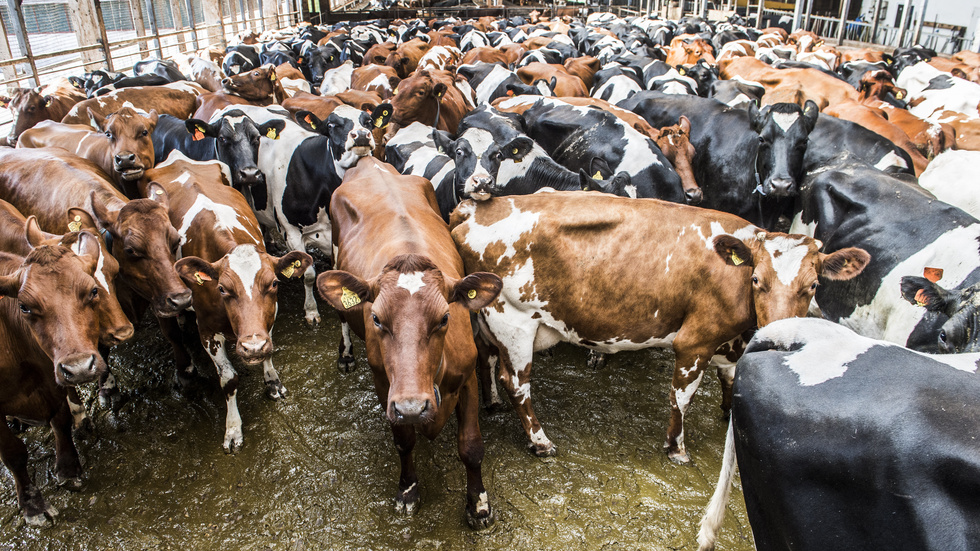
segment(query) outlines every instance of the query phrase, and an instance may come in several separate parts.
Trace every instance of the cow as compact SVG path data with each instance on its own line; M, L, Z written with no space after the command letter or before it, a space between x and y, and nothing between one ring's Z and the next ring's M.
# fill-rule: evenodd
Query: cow
M317 290L364 341L378 399L390 425L402 467L395 502L397 512L413 513L419 502L420 492L412 455L417 431L431 439L440 433L455 409L458 422L458 451L467 473L466 520L472 529L488 528L494 521L494 513L482 480L483 443L478 424L479 402L475 365L478 357L469 315L493 301L500 290L501 280L493 274L463 272L463 264L439 214L432 187L423 178L399 175L391 166L367 157L348 171L331 204L337 270L322 273L317 279Z
M933 157L950 148L955 147L955 132L952 126L947 124L927 121L912 114L904 107L897 107L888 101L888 97L902 99L907 92L896 87L890 74L883 70L865 72L859 83L860 100L864 105L882 110L888 121L902 129L923 156Z
M273 344L271 334L277 311L278 281L301 277L312 264L312 258L306 252L292 251L280 258L267 254L258 222L243 195L230 187L219 163L194 161L174 151L162 164L148 172L149 179L163 187L170 199L169 218L180 236L179 259L173 267L193 293L192 302L201 341L216 367L227 407L223 447L228 454L240 450L243 444L242 423L237 404L238 376L229 358L226 344L235 343L234 350L247 365L262 365L268 397L275 399L285 396L286 391L272 363ZM167 320L165 332L174 349L179 377L189 381L194 371L190 356L180 341L180 330L175 319Z
M979 337L971 328L978 309L972 298L980 287L980 254L976 246L980 233L980 221L956 207L940 201L912 181L887 174L847 154L843 154L820 170L811 172L801 186L798 210L790 230L819 238L829 248L858 246L872 254L872 261L861 275L849 282L828 282L816 292L816 305L825 318L842 324L867 337L887 340L922 352L936 352L945 348L962 349L974 347ZM947 300L940 300L919 294L920 290ZM932 282L919 276L937 273Z
M962 430L980 422L980 411L976 406L978 353L949 356L928 355L858 335L823 319L782 320L759 330L748 346L736 369L734 401L718 485L702 520L698 541L701 551L712 550L724 515L736 459L756 548L761 549L973 549L980 545L980 531L975 520L980 510L972 497L980 478L980 443Z
M420 38L414 38L397 46L396 50L389 55L384 64L394 68L400 78L404 79L415 72L421 59L434 45Z
M321 83L319 87L319 94L323 96L333 95L348 90L351 86L351 82L354 69L354 63L350 60L346 60L341 64L325 72L321 77Z
M709 362L718 366L723 390L722 411L730 409L734 360L715 351L751 329L785 317L805 315L820 275L825 279L854 277L868 261L866 252L850 248L827 255L819 252L820 243L805 236L769 233L734 215L654 200L632 199L593 193L554 192L462 203L454 212L449 226L468 272L485 271L501 276L504 285L496 301L480 311L480 334L500 350L501 379L537 456L554 455L555 447L542 430L531 405L529 380L532 353L565 341L605 353L671 345L677 357L670 396L671 414L665 447L673 461L690 461L684 444L683 417ZM641 240L649 249L645 255L622 255ZM696 278L703 293L689 293L691 280ZM640 278L610 276L619 272L643 274ZM608 309L608 301L615 299L618 309Z
M562 65L534 62L517 69L517 75L526 85L531 85L540 80L548 82L554 95L561 97L571 96L582 97L590 97L589 90L581 78L572 74Z
M675 125L683 115L690 120L690 141L696 151L693 161L694 176L703 191L702 207L726 211L746 219L759 226L773 229L781 216L789 216L792 208L791 198L796 194L798 181L802 178L804 157L808 138L818 117L818 110L812 102L801 108L794 104L777 104L761 111L733 109L715 100L693 96L669 95L648 91L639 93L619 105L637 113L655 127Z
M189 158L198 161L218 160L230 168L230 182L239 191L257 184L264 184L265 176L256 165L258 156L260 136L276 140L285 126L284 120L272 120L258 126L240 110L231 109L222 112L221 116L214 122L191 119L185 121L166 115L160 116L152 134L156 165L166 159L172 151L178 150Z
M973 118L980 116L980 85L963 79L958 79L947 73L935 68L923 61L901 70L896 79L896 83L899 87L908 91L909 111L916 116L930 120L936 114L946 110L958 112Z
M222 71L226 76L231 76L250 71L260 66L259 54L254 46L250 45L237 45L226 48L226 52L221 62Z
M0 196L26 215L35 215L42 230L55 233L80 226L88 215L104 235L111 254L119 262L119 295L130 319L135 321L140 313L133 303L134 294L148 302L152 313L158 317L174 317L190 304L191 294L172 268L179 239L167 216L167 196L161 187L155 185L149 198L129 200L113 186L98 166L58 148L0 150L0 160L5 168L0 173Z
M337 107L326 120L321 120L311 113L299 111L296 118L298 124L287 120L278 140L260 139L258 167L266 175L265 185L255 185L248 189L258 220L264 227L280 232L289 250L304 251L309 247L317 248L325 254L331 254L332 248L328 211L332 194L340 185L346 170L354 165L360 157L371 155L375 146L372 129L384 127L393 110L390 104L381 104L372 115L346 105ZM306 297L304 305L306 323L314 327L320 320L313 292L315 274L312 267L305 271ZM264 124L275 119L286 120L283 116L255 106L240 106L241 110L257 124Z
M406 126L415 121L419 121L442 130L455 134L460 120L475 107L473 100L459 85L455 77L448 71L428 71L422 71L402 80L390 101L395 110L387 127L386 138L392 137L399 128Z
M357 68L353 72L351 78L351 90L371 91L378 93L383 100L389 100L397 87L401 79L397 75L393 68L382 65L371 65Z
M8 134L0 141L0 145L15 146L17 139L22 132L34 126L39 122L45 120L61 121L75 104L85 99L84 93L70 86L60 86L56 84L37 89L20 88L15 90L10 97L0 96L0 106L5 107L10 111L12 119Z
M926 169L920 176L918 182L920 186L934 194L940 200L960 208L974 217L980 219L980 196L974 186L963 184L969 177L975 167L974 163L980 163L980 151L969 151L949 150L935 157Z
M721 79L729 79L736 75L748 80L762 84L768 92L761 98L764 105L788 102L804 105L807 100L814 101L820 109L848 100L858 100L857 91L852 87L835 76L831 76L816 69L803 69L797 68L777 69L757 59L748 57L738 57L719 62L720 74Z
M906 151L884 137L855 123L821 113L818 117L810 136L804 159L805 170L811 171L832 163L839 155L846 152L880 170L895 173L914 174L913 161Z
M89 111L92 124L97 130L93 131L90 126L64 124L51 121L46 121L24 132L18 140L17 147L24 148L60 147L95 163L112 178L114 185L129 196L134 196L135 182L142 178L146 169L153 167L155 160L153 142L150 136L156 126L158 117L154 109L145 117L130 107L125 107L104 118L97 112Z
M533 95L548 96L553 95L550 86L543 81L538 81L531 85L524 84L516 73L499 64L478 63L473 65L462 65L457 70L457 74L466 78L470 86L476 92L476 105L490 104L497 98L508 96Z
M629 97L635 93L644 89L642 72L629 67L610 66L597 72L594 76L594 82L590 95L614 104Z
M221 81L222 87L221 91L208 94L204 94L197 98L195 111L193 117L198 119L207 120L217 111L229 105L242 105L246 104L264 106L275 104L281 104L286 98L285 92L276 75L275 67L270 64L259 67L248 72L225 78Z
M75 490L81 488L82 467L72 437L72 416L68 405L66 388L96 380L105 372L106 366L98 351L99 327L97 308L101 298L99 288L94 279L96 260L86 254L88 247L97 250L94 239L82 239L92 244L76 253L62 245L37 245L24 257L9 253L0 253L0 295L6 300L0 300L0 331L4 336L4 352L0 361L0 377L7 381L0 393L0 457L13 478L18 504L25 521L32 526L45 526L52 522L58 511L46 502L28 472L28 451L22 440L13 432L6 421L9 416L34 424L46 424L53 430L55 451L55 475L60 483Z
M903 150L911 159L914 172L917 176L923 172L929 163L928 159L922 154L903 129L889 121L888 114L880 109L868 106L862 103L851 101L847 101L829 107L823 111L826 115L853 122L883 137Z
M707 97L717 100L731 107L746 109L750 109L750 105L754 105L757 108L761 106L761 100L765 92L765 88L759 84L746 81L737 77L729 80L716 80L712 84Z
M143 113L156 110L158 114L167 114L184 119L188 118L195 112L197 97L207 91L201 86L193 82L182 81L161 86L124 88L97 98L91 98L75 104L61 121L66 124L79 124L92 125L92 120L88 113L93 112L105 117L125 107L130 107Z
M215 62L193 54L181 54L174 57L180 71L188 77L188 80L193 81L200 85L208 92L214 92L221 89L220 81L222 77L221 69Z

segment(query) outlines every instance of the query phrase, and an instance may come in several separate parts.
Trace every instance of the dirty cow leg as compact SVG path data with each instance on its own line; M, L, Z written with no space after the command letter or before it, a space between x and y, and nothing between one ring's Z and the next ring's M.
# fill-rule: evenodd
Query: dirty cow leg
M684 441L684 415L703 377L705 365L715 348L704 349L703 344L696 347L687 345L678 337L673 344L676 357L675 366L670 394L671 413L665 445L669 458L673 461L680 463L686 463L690 461L690 457L686 451Z
M721 385L722 393L722 401L720 406L722 410L723 418L727 420L729 418L732 405L732 393L735 370L737 359L742 354L732 352L733 349L738 350L744 350L745 342L739 337L722 346L715 354L712 358L710 363L717 367L717 374ZM727 354L720 354L723 350Z
M479 400L476 377L471 376L461 389L456 410L459 421L458 438L458 449L460 458L466 468L467 478L467 493L466 516L468 525L474 530L486 528L493 524L494 516L482 478L482 462L484 455L484 445L479 425Z
M58 513L57 509L46 504L39 490L33 483L27 471L28 453L25 444L10 430L5 419L0 425L0 458L14 479L18 502L27 523L34 526L42 526L50 524ZM6 416L0 415L0 421Z
M271 358L263 361L263 374L268 398L274 400L278 400L286 396L287 390L281 382L280 378L273 365Z
M305 320L308 326L315 328L320 322L320 317L315 300L313 291L316 275L313 265L310 265L304 274L305 296L304 304Z
M351 372L354 368L356 363L353 354L353 343L351 338L350 327L348 323L340 315L341 321L341 327L342 337L339 350L338 363L338 367L342 372L347 373Z
M234 453L240 449L243 443L242 422L237 406L237 396L238 376L227 354L225 346L226 338L221 334L215 334L212 338L204 342L204 346L214 363L218 373L220 384L226 400L227 411L225 433L223 446L226 453Z
M530 382L530 375L533 353L534 333L512 326L505 334L504 339L500 339L500 331L494 331L500 353L500 379L507 391L524 429L530 440L530 447L538 457L554 456L557 450L545 434L534 412L531 401ZM505 339L508 345L502 345Z
M82 469L77 450L72 439L72 414L66 402L59 409L49 423L53 431L56 457L56 475L59 486L72 490L79 490L82 485L81 477Z
M499 351L481 334L479 329L474 329L474 337L478 352L477 369L484 408L490 411L497 411L503 404L495 380L498 372L499 360ZM478 327L478 322L474 322L474 328Z
M395 499L395 507L397 513L412 514L416 511L420 496L418 485L418 479L413 460L413 451L416 441L416 431L414 425L391 425L395 446L401 462L401 469L398 492Z
M181 388L189 388L193 380L194 367L190 356L182 340L182 332L179 324L178 317L158 317L157 320L163 334L170 343L172 347L175 359L176 369L176 379Z
M77 390L73 387L66 388L67 394L67 403L73 419L73 428L76 430L82 430L83 428L87 430L91 429L92 423L91 419L88 417L86 408L82 402Z

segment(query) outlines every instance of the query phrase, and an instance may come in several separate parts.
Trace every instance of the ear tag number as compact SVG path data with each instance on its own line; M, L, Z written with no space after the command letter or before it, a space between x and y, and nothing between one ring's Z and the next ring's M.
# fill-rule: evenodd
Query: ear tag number
M80 231L81 225L81 217L77 214L73 219L68 225L69 232L75 232Z
M346 287L342 287L341 303L347 310L361 303L360 297L355 293Z
M739 257L735 252L732 252L731 256L731 260L736 267L740 265L745 261Z

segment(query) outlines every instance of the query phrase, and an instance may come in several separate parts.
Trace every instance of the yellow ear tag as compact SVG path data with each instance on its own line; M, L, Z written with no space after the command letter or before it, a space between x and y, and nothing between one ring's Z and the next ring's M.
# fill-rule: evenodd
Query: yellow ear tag
M274 128L269 128L267 131L267 137L274 140L277 139L277 130Z
M347 310L361 303L360 297L355 293L346 287L342 287L341 303Z
M601 180L602 178L601 172L597 170L597 172L591 177L595 180Z
M315 130L316 126L311 119L311 116L308 114L304 119L310 126L311 128Z
M477 297L477 292L475 289L471 289L467 291L467 296L469 299L473 299Z
M161 189L157 189L155 192L155 194L159 196L164 194L164 191Z
M392 95L395 96L398 94L398 90L396 87L393 91Z
M734 252L732 252L731 257L731 259L734 265L737 266L741 265L744 261Z
M270 75L270 79L271 81L275 81L276 80L276 76L275 72L271 72Z
M213 279L203 272L199 271L194 274L195 275L195 279L198 285L203 285L205 281L210 281Z
M81 217L77 214L73 219L68 225L69 232L76 232L80 230L81 226Z
M686 73L685 69L682 68L678 70L679 75L684 76L686 75Z
M512 151L513 156L514 155L518 155L519 154L519 150L518 148L514 148Z
M381 128L383 124L384 120L384 118L382 117L378 117L375 121L375 127L377 128Z
M302 265L302 261L296 260L280 272L287 278L291 278L297 268L298 268Z
M895 93L895 95L896 99L901 100L902 100L904 96L903 92L899 91Z

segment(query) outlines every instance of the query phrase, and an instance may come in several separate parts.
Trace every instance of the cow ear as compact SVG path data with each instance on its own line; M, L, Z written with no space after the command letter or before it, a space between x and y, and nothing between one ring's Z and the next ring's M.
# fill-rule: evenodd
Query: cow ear
M432 90L433 95L437 98L441 98L446 92L448 88L445 83L440 82L436 83Z
M601 180L596 180L589 176L585 169L580 169L579 174L580 186L583 191L603 191Z
M727 234L723 234L715 237L713 241L713 245L716 252L728 265L735 266L741 266L743 265L754 266L754 262L751 250L742 240Z
M218 136L218 130L206 122L199 119L189 119L185 121L185 127L191 136L193 141L198 141L202 140L206 137L210 137L214 138Z
M686 76L687 72L687 69L682 65L676 65L675 68L679 75L682 76Z
M297 278L301 277L313 263L312 257L307 253L300 251L292 251L276 260L276 276L281 279Z
M604 158L594 157L590 163L590 171L592 174L592 178L596 180L603 180L611 176L614 173Z
M51 95L48 95L43 97L44 102L43 106L46 108L50 108L53 103L55 98Z
M82 90L84 90L84 80L76 76L69 76L68 79L69 83L75 88Z
M768 115L770 111L771 106L767 105L759 111L757 113L754 119L753 124L753 130L756 132L760 132L764 126Z
M194 286L202 286L209 282L215 283L220 275L212 264L199 257L193 256L189 256L180 259L174 264L174 268L177 273L189 288L194 289Z
M90 194L93 213L101 226L112 232L115 227L118 220L120 210L110 210L99 193L94 190Z
M817 121L819 114L819 109L816 103L811 100L807 100L804 105L803 110L803 116L808 133L812 131Z
M397 76L390 76L388 80L394 96L397 92L397 88L401 81L401 78Z
M821 262L821 270L820 275L831 280L848 280L853 278L860 274L870 261L871 255L864 250L859 248L849 247L827 255L821 254L820 258Z
M326 129L326 125L324 125L323 121L310 111L300 110L293 115L295 120L303 129L322 134Z
M521 136L516 138L502 148L504 157L516 161L522 160L533 148L534 141L527 137Z
M367 282L347 272L338 270L332 270L321 273L316 280L317 290L321 297L341 312L348 311L361 305L366 302L373 302L375 297L371 285Z
M967 80L968 80L968 76L966 74L962 69L958 67L955 67L950 70L950 72L952 76Z
M35 248L41 245L46 238L37 221L37 219L33 214L27 218L25 226L25 238L31 247Z
M91 122L91 126L100 132L104 132L104 128L105 118L101 114L94 111L91 107L87 107L86 109Z
M75 207L68 208L68 218L69 222L67 231L71 232L85 230L90 230L95 232L99 232L99 226L89 213L89 212L83 209Z
M163 186L156 182L151 182L146 189L146 194L147 198L159 204L169 211L169 196Z
M447 283L452 285L448 303L458 302L470 311L477 311L485 307L495 300L502 287L502 281L500 277L494 274L485 272L476 272L458 280L447 279Z
M0 297L7 297L16 298L18 295L22 284L21 279L21 270L18 270L12 274L0 276Z
M944 313L950 316L954 313L957 302L955 293L949 291L925 278L916 276L906 276L901 279L901 296L911 304L923 307L930 311Z
M281 134L285 127L285 121L280 119L274 119L256 127L261 135L270 139L277 140L280 138Z
M393 114L394 107L389 103L382 103L373 110L371 114L372 123L374 128L386 128Z
M687 134L690 134L690 128L691 130L690 121L685 115L681 115L678 121L679 126L681 131Z
M150 124L154 126L157 124L158 120L158 114L156 110L155 109L151 109L151 111L147 114L146 118L149 120Z
M438 152L453 158L455 157L454 153L455 149L454 145L455 141L449 133L445 131L433 130L432 137L435 145Z
M77 246L73 247L78 255L87 257L91 260L97 263L101 254L101 247L97 235L90 231L80 231L77 235Z

